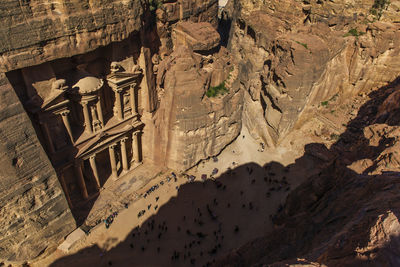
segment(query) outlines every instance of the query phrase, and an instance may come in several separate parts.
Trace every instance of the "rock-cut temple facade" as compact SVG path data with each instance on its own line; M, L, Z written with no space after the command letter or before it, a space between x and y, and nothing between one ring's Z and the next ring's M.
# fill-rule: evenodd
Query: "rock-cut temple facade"
M117 62L112 62L110 73L103 78L97 78L90 74L80 65L69 71L65 79L52 79L46 82L34 81L31 86L25 86L25 92L28 96L28 100L23 104L30 116L38 135L57 174L70 207L81 198L85 200L97 194L108 178L115 179L138 166L142 160L141 135L144 124L140 121L138 96L143 75L143 70L136 64L131 71L125 71ZM32 68L21 71L23 80L30 80L43 70ZM45 97L39 97L40 93ZM80 197L75 193L79 192ZM75 197L75 201L70 200Z

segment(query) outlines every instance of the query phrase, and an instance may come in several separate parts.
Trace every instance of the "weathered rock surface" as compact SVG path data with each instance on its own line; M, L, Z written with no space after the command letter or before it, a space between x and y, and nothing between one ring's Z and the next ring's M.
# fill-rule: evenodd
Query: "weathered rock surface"
M114 0L96 1L72 1L68 0L48 2L44 1L21 1L7 0L0 3L0 30L4 34L0 41L0 50L1 56L0 71L8 71L38 64L55 59L84 53L105 45L125 39L134 31L139 31L141 26L141 15L143 11L141 1L118 1Z
M227 24L232 23L229 46L231 56L223 47L218 51L219 36L215 30L217 26L218 0L164 0L153 14L149 2L129 0L75 1L23 1L7 0L0 3L0 29L3 35L0 41L0 71L5 72L42 64L44 69L56 59L83 54L89 62L96 62L96 53L86 54L100 47L111 44L115 47L112 53L125 56L121 51L124 41L140 36L133 46L142 47L139 63L145 66L145 82L149 85L147 113L142 116L147 128L143 136L145 156L156 163L178 170L188 169L201 160L217 154L239 134L243 123L254 137L263 139L270 147L282 142L289 133L301 127L336 95L343 99L380 87L393 80L400 74L400 1L394 0L388 6L376 7L373 0L333 1L230 1L223 16ZM288 199L283 211L274 218L278 230L266 238L259 239L229 256L223 263L253 264L287 260L291 263L295 257L304 257L299 264L357 265L366 259L384 265L395 265L399 254L398 172L400 161L398 154L399 93L393 88L382 95L373 95L377 100L363 110L364 116L353 121L337 143L328 149L310 145L306 152L327 165L326 170L296 190ZM7 79L0 74L0 216L0 259L19 261L34 258L47 249L55 248L62 239L76 227L55 173L17 96ZM220 87L228 89L227 93L212 97L205 95L209 88ZM337 136L323 128L313 129L319 137ZM129 62L133 63L133 55L129 55ZM190 50L181 45L190 44Z
M247 119L245 116L243 122L256 137L264 139L271 146L279 142L294 128L297 123L308 119L307 112L338 93L345 97L350 97L366 89L379 87L393 80L400 73L399 58L400 26L394 23L400 14L395 7L398 0L389 9L383 9L380 21L369 15L374 1L353 1L347 4L342 1L273 1L263 4L259 1L230 1L223 16L228 20L232 20L230 47L239 67L240 79L251 98L265 112L257 112L254 116L260 119ZM259 131L265 126L261 122L262 115L268 126L268 132ZM246 100L245 105L254 110L254 104Z
M55 172L36 135L29 118L25 112L12 87L5 83L3 77L0 89L0 164L1 168L0 175L0 259L15 261L21 261L36 257L46 249L55 248L64 237L75 229L76 225Z
M176 23L180 21L193 22L193 23L208 22L216 29L218 25L218 0L207 0L203 1L185 0L164 0L162 6L156 11L157 17L157 33L160 40L159 55L168 55L173 52L172 38L171 40L172 31Z
M155 156L156 161L162 161L167 166L173 169L180 170L188 169L201 160L217 154L228 144L238 136L241 128L242 94L237 84L230 86L229 82L233 81L233 77L228 79L230 69L226 67L231 58L223 48L218 54L211 56L202 56L185 47L180 46L167 58L160 65L157 84L163 92L159 108L155 116L155 131L154 142L157 149ZM223 75L229 92L224 95L210 98L205 95L213 76L214 65L226 66Z
M174 47L185 46L191 49L196 52L209 51L218 47L220 43L220 36L217 31L213 28L211 24L206 22L199 23L187 22L179 22L173 30L172 36L174 45Z

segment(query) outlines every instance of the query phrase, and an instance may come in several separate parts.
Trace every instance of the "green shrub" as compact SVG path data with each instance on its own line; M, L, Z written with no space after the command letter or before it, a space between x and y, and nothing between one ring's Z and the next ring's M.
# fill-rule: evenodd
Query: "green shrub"
M327 106L328 105L328 101L324 101L322 102L321 103L322 106Z
M162 7L162 1L160 0L149 0L150 11L153 11L157 9Z
M210 98L211 97L215 97L220 94L222 95L228 92L228 90L225 86L225 81L222 82L222 83L217 86L214 87L210 86L206 93L206 96Z
M352 30L351 28L348 32L348 33L345 34L344 37L351 36L353 36L358 37L367 33L364 32L360 32L356 29L354 28Z
M390 0L375 0L373 5L371 9L370 8L370 13L375 16L378 20L381 18L384 9L387 9L390 4Z

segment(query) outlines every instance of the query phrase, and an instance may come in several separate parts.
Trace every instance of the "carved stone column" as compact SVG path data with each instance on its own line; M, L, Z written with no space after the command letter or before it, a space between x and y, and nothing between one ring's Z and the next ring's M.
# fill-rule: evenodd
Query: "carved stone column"
M114 116L117 116L119 120L123 120L123 112L121 98L121 91L120 89L116 89L114 90L115 94L115 102L116 106L114 110ZM115 114L116 113L118 114Z
M71 209L72 207L73 209L73 207L69 194L67 186L65 180L64 174L62 173L59 174L59 179L65 195L68 203Z
M138 106L137 99L135 93L135 91L136 83L133 83L130 87L130 95L131 111L132 115L133 115L137 114L138 110Z
M67 110L65 111L64 111L60 113L62 117L63 122L66 129L70 138L71 142L74 143L74 139L73 138L71 126L69 121L69 117L68 116L70 112L71 111Z
M122 162L123 170L128 171L129 169L128 160L127 155L126 142L128 138L127 139L126 137L121 140L121 146Z
M140 136L140 132L139 131L132 133L132 146L134 158L135 162L137 163L141 162L140 152L141 150L139 146L140 142L139 140Z
M96 105L97 109L98 117L101 123L101 127L104 128L105 124L104 123L103 110L102 112L101 98L99 93L97 104L96 102Z
M82 196L85 200L88 199L88 194L82 170L82 161L76 161L74 165L76 174L77 176L79 187L80 187Z
M110 165L111 163L112 176L113 178L117 178L118 177L117 168L115 153L115 148L117 144L115 143L109 146Z
M90 120L90 118L88 106L88 102L86 101L82 101L83 111L84 116L85 130L90 133L93 133L92 126Z
M97 189L99 190L101 186L100 185L100 181L99 177L96 163L95 159L96 155L94 154L92 155L91 155L89 159L90 163L95 179Z
M53 154L55 153L55 149L53 144L49 129L48 130L48 126L46 122L40 121L40 123L43 133L44 133L48 148L51 154Z

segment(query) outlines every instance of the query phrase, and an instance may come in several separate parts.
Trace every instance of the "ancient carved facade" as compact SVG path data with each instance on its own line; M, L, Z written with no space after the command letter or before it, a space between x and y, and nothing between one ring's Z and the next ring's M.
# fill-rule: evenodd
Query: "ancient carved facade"
M63 79L51 78L46 80L42 77L38 78L37 73L41 71L46 72L45 66L21 70L26 89L24 89L27 99L24 104L26 109L31 116L34 125L51 162L54 166L70 207L83 200L96 196L109 178L115 180L141 164L142 158L141 136L143 131L143 124L140 119L139 108L139 100L143 71L138 65L134 64L130 71L126 71L118 62L112 62L109 67L108 75L99 78L88 72L85 64L78 65L67 72Z

